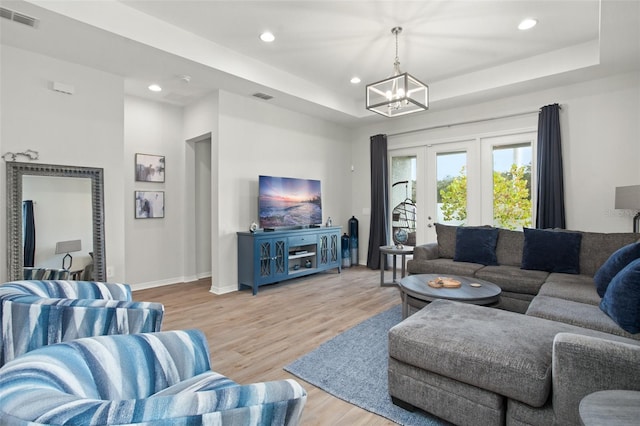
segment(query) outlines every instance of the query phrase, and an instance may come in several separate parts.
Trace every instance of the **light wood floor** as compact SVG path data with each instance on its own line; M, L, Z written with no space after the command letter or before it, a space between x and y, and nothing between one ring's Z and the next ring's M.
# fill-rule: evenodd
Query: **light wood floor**
M138 291L133 294L134 300L159 302L165 305L164 330L198 328L206 334L210 347L212 368L239 383L247 383L294 378L307 390L308 396L302 419L302 425L394 425L390 421L345 402L284 371L283 367L338 334L372 316L400 303L399 290L394 287L379 287L380 271L360 267L344 268L340 274L335 270L260 288L258 295L254 297L248 290L221 295L209 293L210 279Z

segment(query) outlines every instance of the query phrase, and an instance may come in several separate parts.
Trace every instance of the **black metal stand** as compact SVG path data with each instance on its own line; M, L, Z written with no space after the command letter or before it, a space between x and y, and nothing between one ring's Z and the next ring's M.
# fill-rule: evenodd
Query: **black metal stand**
M634 233L638 233L640 229L639 225L640 221L640 212L639 212L634 216L633 221L633 231Z
M62 262L62 268L66 270L70 270L71 269L72 261L72 256L68 253L63 257ZM68 267L67 265L66 267L65 264L68 257L69 263Z

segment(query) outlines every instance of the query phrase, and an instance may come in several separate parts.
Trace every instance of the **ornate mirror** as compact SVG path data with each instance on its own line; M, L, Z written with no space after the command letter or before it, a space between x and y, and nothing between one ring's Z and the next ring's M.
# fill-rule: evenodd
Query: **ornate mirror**
M23 186L25 177L34 176L56 178L75 178L88 179L90 183L90 192L91 206L87 206L86 215L90 215L92 220L93 280L105 282L106 274L104 227L103 174L103 168L93 168L32 163L6 162L7 182L7 263L9 280L23 280L24 252L23 229ZM61 205L56 207L65 210L65 205L61 200Z

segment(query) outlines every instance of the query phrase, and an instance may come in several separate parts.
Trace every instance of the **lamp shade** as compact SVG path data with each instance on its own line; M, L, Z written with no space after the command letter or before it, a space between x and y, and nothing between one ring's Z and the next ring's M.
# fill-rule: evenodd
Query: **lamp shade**
M56 243L56 247L55 254L61 254L80 251L81 249L81 240L70 240L68 241L61 241Z
M640 185L634 185L628 186L616 187L615 196L615 209L640 210Z
M387 117L393 117L426 110L428 109L428 86L418 80L414 77L407 73L402 73L375 83L370 84L366 86L366 108L372 111Z

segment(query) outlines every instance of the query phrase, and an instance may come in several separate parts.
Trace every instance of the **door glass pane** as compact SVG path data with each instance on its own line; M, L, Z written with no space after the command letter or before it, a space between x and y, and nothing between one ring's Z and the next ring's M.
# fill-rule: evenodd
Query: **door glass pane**
M437 197L437 222L442 224L455 225L461 225L466 223L467 215L467 176L466 172L467 152L458 152L438 153L436 157Z
M531 226L532 220L531 185L531 163L532 151L531 144L523 144L499 146L493 148L493 226L510 229L520 229Z
M392 156L391 181L392 185L390 197L392 212L392 237L395 244L402 244L412 246L416 246L416 217L417 211L416 188L416 176L417 156Z

